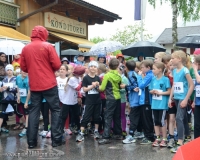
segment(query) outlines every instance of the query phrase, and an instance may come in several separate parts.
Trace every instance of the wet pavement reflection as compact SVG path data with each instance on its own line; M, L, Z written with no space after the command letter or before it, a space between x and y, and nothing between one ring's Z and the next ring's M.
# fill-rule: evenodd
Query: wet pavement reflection
M130 144L122 144L122 141L117 140L113 140L111 144L103 145L98 145L97 141L93 137L89 135L85 137L85 141L79 143L75 142L75 135L70 136L66 135L66 142L64 145L54 148L51 147L51 139L44 138L38 137L38 144L37 148L30 150L26 142L26 137L18 137L19 131L15 131L11 130L9 134L1 134L0 139L0 160L46 160L44 159L51 160L57 159L62 160L162 160L171 160L173 156L167 148L154 148L150 145L139 145L139 139L136 143Z

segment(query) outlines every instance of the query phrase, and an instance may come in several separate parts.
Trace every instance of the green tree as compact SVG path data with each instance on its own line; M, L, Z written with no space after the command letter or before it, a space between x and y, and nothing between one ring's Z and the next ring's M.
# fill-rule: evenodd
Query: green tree
M140 23L136 23L135 25L130 25L126 26L121 30L117 29L116 33L115 34L111 36L110 40L121 42L124 46L126 46L134 42L136 42L140 40L141 40L141 35L143 32L143 40L147 40L153 37L152 36L151 34L147 34L145 29L144 28L143 26L142 28Z
M106 40L106 38L100 37L99 36L97 37L91 38L90 41L96 44L98 43Z
M154 6L155 9L156 5L156 2L160 1L161 5L164 2L169 2L171 3L172 11L172 33L173 45L173 49L175 50L177 49L176 44L177 40L178 42L177 24L177 19L179 15L183 18L184 22L191 21L191 20L195 21L195 20L199 19L200 15L200 0L148 0L150 4Z

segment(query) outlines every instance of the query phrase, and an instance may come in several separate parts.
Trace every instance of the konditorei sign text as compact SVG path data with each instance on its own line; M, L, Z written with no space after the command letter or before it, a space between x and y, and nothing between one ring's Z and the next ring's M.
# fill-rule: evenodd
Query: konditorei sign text
M69 33L81 36L85 36L87 35L86 31L87 33L86 27L86 23L80 22L77 21L66 17L62 16L49 12L45 12L44 17L45 21L44 23L45 27L51 30L57 30L57 31Z

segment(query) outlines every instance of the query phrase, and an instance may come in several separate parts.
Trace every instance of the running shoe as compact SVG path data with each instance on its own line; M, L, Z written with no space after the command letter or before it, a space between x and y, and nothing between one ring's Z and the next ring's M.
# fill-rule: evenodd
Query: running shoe
M159 147L160 141L160 139L155 139L155 140L152 145L154 147Z
M42 138L46 138L48 131L43 131L42 136L41 134Z
M72 131L69 129L65 129L65 133L68 135L72 135Z
M137 142L136 141L136 140L133 136L129 135L127 135L125 140L121 141L125 144L129 144Z
M26 135L27 129L25 127L21 132L20 134L19 132L19 136L22 137Z
M95 131L94 134L94 138L97 139L101 138L101 137L98 131Z
M172 153L176 153L177 151L181 146L182 145L177 144L170 150Z
M146 138L143 138L141 142L140 143L140 144L145 145L152 144L152 142Z
M143 138L144 138L144 136L143 132L136 132L134 136L134 138L138 139Z
M167 147L167 140L162 140L160 144L160 147Z
M46 138L51 138L51 131L47 131L49 132L46 134Z
M97 142L102 145L111 143L111 140L109 139L101 139Z
M4 126L2 129L1 127L1 132L5 133L9 133L9 129L8 131Z
M175 144L175 142L173 138L169 139L169 141L167 147L169 148L173 148Z
M84 141L84 134L79 133L76 137L76 142L80 142Z

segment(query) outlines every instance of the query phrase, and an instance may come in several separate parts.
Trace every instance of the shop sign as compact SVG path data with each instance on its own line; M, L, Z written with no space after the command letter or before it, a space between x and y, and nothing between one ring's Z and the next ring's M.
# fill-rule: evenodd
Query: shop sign
M49 12L45 12L44 17L44 24L47 29L61 32L66 33L68 33L72 34L86 37L87 34L86 23L80 22L66 17L62 16Z

